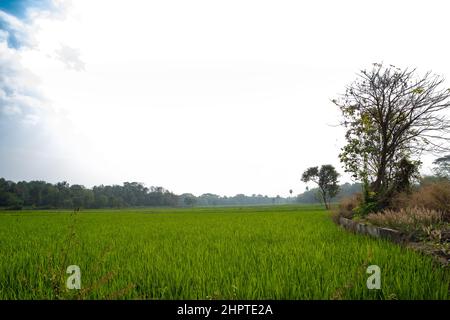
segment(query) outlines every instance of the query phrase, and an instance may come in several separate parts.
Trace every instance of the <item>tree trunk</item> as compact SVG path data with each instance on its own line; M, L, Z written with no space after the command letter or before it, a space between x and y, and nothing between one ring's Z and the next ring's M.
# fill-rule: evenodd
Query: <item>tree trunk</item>
M375 192L375 198L377 203L380 208L384 207L386 191L387 191L386 179L386 175L388 156L388 147L386 141L387 137L385 137L381 152L380 161L375 182L371 185L371 191Z
M322 200L323 199L326 210L329 210L329 206L327 202L326 195L325 191L321 188L320 187L321 192L320 192L322 196Z

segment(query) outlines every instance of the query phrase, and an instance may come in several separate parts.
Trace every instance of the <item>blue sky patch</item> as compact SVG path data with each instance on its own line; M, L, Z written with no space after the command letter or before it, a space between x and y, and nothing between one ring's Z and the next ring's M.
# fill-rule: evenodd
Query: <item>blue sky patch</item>
M0 0L0 10L8 15L7 16L3 15L3 18L0 14L0 31L5 31L0 34L0 41L6 41L9 48L20 49L22 46L27 45L28 37L24 30L11 22L8 16L13 16L26 22L28 9L32 8L40 10L45 10L52 9L54 5L52 0Z
M21 47L21 41L20 36L15 30L11 30L10 27L7 22L3 21L0 17L0 30L6 31L8 33L7 34L0 38L0 42L2 40L6 40L8 47L18 49ZM5 39L2 38L5 37Z
M1 10L7 13L15 16L19 18L25 18L27 9L30 8L39 8L44 9L52 6L52 0L0 0L0 10Z

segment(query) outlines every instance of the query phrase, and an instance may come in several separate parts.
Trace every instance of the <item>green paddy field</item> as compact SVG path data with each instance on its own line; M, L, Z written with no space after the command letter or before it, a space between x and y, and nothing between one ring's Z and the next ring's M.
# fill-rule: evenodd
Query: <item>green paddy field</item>
M449 299L450 271L428 257L388 242L350 233L333 224L328 213L318 207L298 206L272 206L268 207L165 209L85 210L75 214L69 211L0 211L0 299ZM81 272L82 290L66 290L66 268L70 265L79 265ZM378 265L381 269L381 290L369 290L365 284L369 275L365 272L369 265Z

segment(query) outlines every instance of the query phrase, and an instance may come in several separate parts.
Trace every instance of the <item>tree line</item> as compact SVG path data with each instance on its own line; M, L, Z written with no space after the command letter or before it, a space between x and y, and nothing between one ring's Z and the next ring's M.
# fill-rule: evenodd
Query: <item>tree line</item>
M0 208L19 210L23 208L28 209L65 209L84 208L88 209L111 208L144 207L177 207L210 206L255 205L271 205L297 203L311 204L323 202L316 187L293 197L270 196L258 194L247 195L243 194L238 194L234 196L222 196L211 193L206 193L198 196L188 193L178 195L171 192L162 187L146 187L143 183L133 182L126 182L121 185L106 185L95 186L91 189L77 184L70 185L66 181L53 184L44 181L14 182L0 178ZM361 190L361 185L347 183L339 186L339 192L330 201L336 201Z
M43 181L22 181L17 183L0 178L0 207L12 209L33 208L49 209L54 208L64 208L68 209L79 208L115 208L145 206L177 206L179 197L167 190L161 187L154 187L146 188L143 183L131 182L126 182L121 185L104 186L106 185L95 186L91 189L85 187L77 184L69 185L66 181L53 184Z
M121 185L101 185L90 188L77 184L71 185L65 181L54 184L43 181L25 181L15 182L0 178L0 208L13 209L18 210L23 208L28 209L55 209L60 208L65 209L84 208L88 209L107 208L148 207L176 207L209 206L248 205L263 205L284 204L298 202L296 197L284 198L280 196L270 197L266 195L254 194L250 196L239 194L230 197L209 193L198 196L188 193L178 195L161 187L146 187L143 183L135 182L125 182Z

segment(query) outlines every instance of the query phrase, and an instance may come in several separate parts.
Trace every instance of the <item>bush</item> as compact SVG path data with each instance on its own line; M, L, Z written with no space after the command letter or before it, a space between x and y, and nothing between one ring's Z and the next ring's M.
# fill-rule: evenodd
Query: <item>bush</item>
M355 216L362 217L364 217L371 213L377 212L379 208L379 206L377 202L371 202L373 201L365 203L363 202L357 207L353 210Z
M350 219L354 216L355 212L355 209L359 207L361 205L362 201L362 195L361 193L357 193L353 195L348 197L343 198L340 202L337 209L333 210L332 217L335 222L338 223L340 217L342 217Z
M400 192L402 193L397 193L391 200L389 207L393 210L398 210L411 207L411 194L404 192Z

